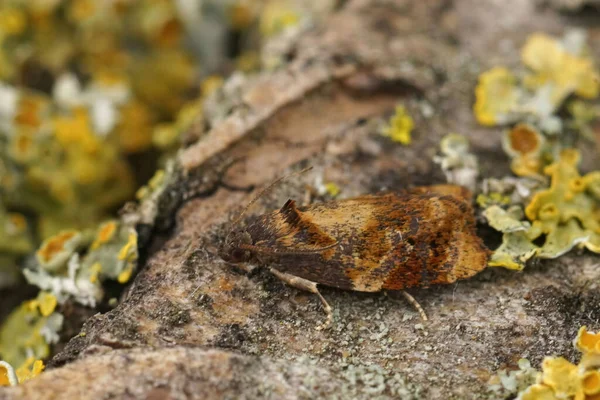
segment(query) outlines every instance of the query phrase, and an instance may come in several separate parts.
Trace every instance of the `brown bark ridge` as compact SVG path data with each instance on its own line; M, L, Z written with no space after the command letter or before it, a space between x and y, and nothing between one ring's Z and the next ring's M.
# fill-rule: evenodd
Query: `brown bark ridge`
M488 391L487 379L500 368L515 368L518 358L528 358L536 366L546 354L559 354L574 358L571 341L580 325L599 329L598 259L584 252L532 265L522 273L491 269L460 283L411 291L430 316L426 323L395 293L368 294L321 288L334 310L334 325L327 331L314 329L325 318L317 297L287 287L263 269L247 273L222 263L216 253L231 220L256 192L252 190L291 170L312 164L313 170L278 186L249 212L259 213L280 208L289 197L300 202L319 176L340 186L344 197L443 182L443 176L431 160L442 136L453 131L468 135L479 158L483 177L508 175L508 162L499 148L501 129L479 128L472 117L473 90L478 73L494 65L518 65L518 50L529 33L540 30L560 34L567 26L582 26L579 15L564 16L536 1L518 0L410 1L346 0L324 24L303 33L286 46L282 66L253 78L235 77L228 81L220 98L213 98L207 106L206 126L196 142L181 150L176 161L177 176L157 202L144 205L132 215L148 235L147 257L119 305L112 311L92 317L40 377L21 386L0 390L0 399L48 398L215 399L241 398L330 399L413 398L445 399L504 398ZM416 122L411 146L397 146L378 135L378 125L390 117L396 104L403 103ZM597 24L587 26L592 36L600 34ZM586 153L587 169L597 162Z

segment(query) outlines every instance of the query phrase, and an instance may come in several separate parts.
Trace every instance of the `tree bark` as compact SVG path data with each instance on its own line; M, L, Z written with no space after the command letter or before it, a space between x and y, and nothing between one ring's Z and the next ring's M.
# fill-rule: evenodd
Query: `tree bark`
M184 398L213 399L238 398L427 398L432 399L503 398L489 391L487 380L500 368L515 368L518 358L528 358L535 366L550 353L575 358L571 343L580 325L599 329L598 258L585 252L534 264L521 273L490 269L473 278L452 285L409 291L427 311L430 321L422 322L417 312L396 293L367 294L324 288L320 290L334 308L334 325L327 331L314 329L325 319L317 297L287 287L264 270L247 273L222 263L216 253L233 217L256 193L256 188L289 171L291 166L314 166L313 170L282 184L261 199L249 213L260 213L280 208L289 197L300 203L319 177L340 185L343 197L443 182L443 174L432 161L441 137L454 131L466 135L480 160L482 177L510 175L509 162L500 148L500 129L478 127L472 114L473 93L478 74L493 65L517 66L520 48L529 33L541 30L560 35L567 26L583 26L584 16L564 16L552 8L528 0L398 1L355 0L345 2L329 19L282 46L284 65L253 78L235 77L228 81L221 95L210 99L197 141L180 151L176 159L177 174L162 198L135 211L141 227L150 227L144 263L118 306L108 313L95 315L52 362L50 370L21 386L0 390L0 399L41 398L105 398L113 396L133 399ZM378 134L378 123L386 120L401 102L416 122L412 145L392 145ZM599 165L593 149L585 152L585 170ZM597 24L588 27L592 37L600 32ZM498 240L492 232L484 232L486 240ZM600 46L592 41L593 52L600 53Z

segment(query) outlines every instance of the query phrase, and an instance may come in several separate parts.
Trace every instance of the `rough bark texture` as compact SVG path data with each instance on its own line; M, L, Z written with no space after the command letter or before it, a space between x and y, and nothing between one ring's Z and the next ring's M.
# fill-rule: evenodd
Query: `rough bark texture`
M458 284L411 291L431 318L426 322L396 293L365 294L322 288L335 311L332 330L316 331L324 316L317 297L287 287L263 270L248 274L220 262L216 252L232 217L256 193L250 188L270 182L296 164L315 166L314 170L283 184L259 201L252 214L278 208L290 197L300 202L318 174L341 185L344 197L443 181L443 176L431 159L443 134L456 131L468 136L480 159L483 177L508 175L508 162L500 148L500 130L477 127L472 115L473 89L479 72L493 65L518 65L520 47L529 33L541 30L560 35L567 26L587 26L595 53L600 53L598 26L582 15L564 16L550 6L528 0L400 1L355 0L346 2L325 24L307 32L286 47L287 65L240 84L208 108L208 124L198 141L179 153L183 176L169 191L174 199L184 199L176 213L158 210L164 221L176 220L168 232L154 231L147 259L117 308L107 313L95 315L51 363L52 369L22 386L0 390L0 399L41 398L108 398L112 396L140 399L305 398L497 398L488 391L487 379L500 368L514 368L519 358L528 358L534 366L550 353L575 358L571 342L579 326L600 329L599 258L584 252L532 265L522 273L491 269ZM390 116L396 103L403 102L415 120L414 143L408 147L391 145L377 134L374 119ZM594 148L584 152L585 170L598 166ZM231 160L238 160L221 176L214 172ZM491 243L499 238L485 229L482 233Z

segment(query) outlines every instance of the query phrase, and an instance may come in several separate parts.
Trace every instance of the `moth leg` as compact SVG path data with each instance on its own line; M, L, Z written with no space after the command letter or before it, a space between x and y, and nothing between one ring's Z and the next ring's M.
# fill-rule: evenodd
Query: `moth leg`
M424 310L414 297L407 292L403 290L401 292L402 294L405 298L418 312L423 320L426 321L428 320L427 316Z
M270 272L289 286L316 294L319 298L326 313L326 322L316 328L318 330L327 329L331 324L333 318L332 309L324 297L322 296L317 287L317 283L286 273L281 272L273 268L270 268Z

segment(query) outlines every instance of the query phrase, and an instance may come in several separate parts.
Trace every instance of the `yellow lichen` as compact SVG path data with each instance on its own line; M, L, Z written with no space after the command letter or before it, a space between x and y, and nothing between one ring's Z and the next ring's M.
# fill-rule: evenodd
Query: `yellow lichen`
M117 279L119 283L123 284L129 281L132 275L133 270L133 266L129 265L119 274Z
M594 395L600 393L600 371L596 370L590 371L585 373L583 379L583 390L586 395Z
M599 88L598 77L591 59L583 56L571 54L555 39L545 34L538 33L530 36L523 48L521 54L523 63L534 72L525 79L525 86L535 89L545 86L551 86L551 101L554 106L560 105L569 94L573 93L585 98L594 98L598 96Z
M596 353L600 354L600 333L594 333L588 332L586 326L581 327L575 340L575 345L578 350L584 353Z
M118 257L119 260L134 260L137 255L137 235L134 233L130 233L128 236L128 242L123 246L119 252Z
M33 357L29 357L24 364L17 368L16 373L20 384L26 381L34 378L38 376L45 368L44 364L42 360L37 360Z
M325 184L325 189L328 194L333 197L336 197L341 191L341 190L338 185L332 182L330 182Z
M527 236L527 233L522 231L517 231L513 232L507 232L503 234L502 243L492 254L488 263L489 266L494 267L501 267L513 270L521 270L525 267L525 263L537 254L538 249Z
M475 93L476 100L473 109L478 122L483 125L490 126L506 123L512 120L512 114L516 111L520 97L515 76L507 69L503 67L496 67L480 75L478 85L476 86Z
M387 126L383 128L382 134L387 137L389 137L392 141L407 145L411 143L411 133L414 127L414 122L411 116L407 114L405 107L401 105L397 105L395 110L395 114L391 118Z
M477 204L481 207L484 208L488 207L492 205L509 205L511 201L510 197L497 192L492 192L488 194L479 194L476 199Z
M94 283L94 284L98 282L99 274L100 274L102 270L102 266L99 262L95 262L90 268L90 283Z
M525 210L526 215L532 223L532 227L528 235L532 241L542 235L546 235L546 241L540 252L540 257L553 258L562 254L576 244L580 244L594 252L600 252L600 219L597 211L600 199L594 193L594 189L589 190L590 186L597 185L600 178L600 172L593 172L581 178L577 168L580 156L575 149L567 149L561 153L559 161L545 168L544 173L551 176L551 185L549 189L536 193Z
M523 269L526 261L533 256L541 258L556 258L569 251L576 246L585 247L593 252L600 253L600 175L600 171L591 172L582 177L577 170L580 155L574 148L561 151L558 161L544 168L544 173L551 176L550 188L535 192L525 210L525 214L531 223L531 227L525 231L515 232L504 232L503 243L492 255L490 265L516 269ZM537 238L543 238L542 244L538 246L533 243ZM486 202L487 207L493 205Z
M13 366L8 363L4 361L0 360L0 386L16 386L18 383L18 377L15 372Z
M583 399L583 384L578 367L562 357L556 358L549 357L549 358L544 359L542 366L543 371L542 378L542 383L546 385L552 389L554 393L559 393L567 397L574 396L578 399Z
M591 364L589 356L599 354L596 346L600 340L600 334L588 333L585 327L581 327L574 344L583 354L579 364L575 365L561 357L546 357L542 364L542 372L538 378L538 382L520 393L517 400L540 400L561 399L584 400L597 400L600 390L600 364L596 358Z
M31 311L37 309L43 317L47 317L53 313L58 303L56 297L52 294L47 292L41 291L38 295L36 299L29 302L28 305Z
M269 0L262 10L259 19L259 28L261 33L265 36L273 36L280 33L288 27L293 26L298 24L300 20L300 15L294 10L289 2L284 0Z
M140 187L136 193L136 197L138 200L142 200L150 194L156 190L163 184L165 177L165 171L161 169L156 171L152 178L149 180L147 185Z
M535 384L526 389L518 398L520 400L558 400L551 388L547 386L540 384Z
M0 32L5 35L19 35L23 33L27 27L27 23L26 16L24 12L17 8L8 8L0 11Z

